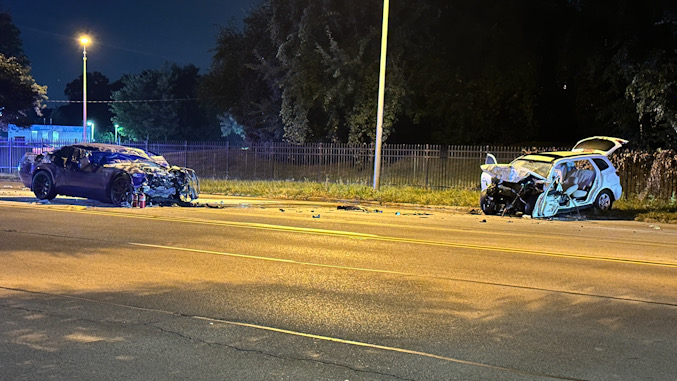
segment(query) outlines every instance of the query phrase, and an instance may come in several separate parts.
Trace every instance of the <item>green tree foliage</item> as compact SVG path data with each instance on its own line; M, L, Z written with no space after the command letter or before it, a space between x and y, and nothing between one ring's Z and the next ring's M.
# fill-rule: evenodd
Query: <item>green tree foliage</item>
M2 54L6 57L14 57L17 63L23 66L29 66L30 63L23 50L23 44L20 37L20 31L13 23L10 14L4 12L0 12L0 54Z
M166 64L160 69L146 70L139 74L126 74L121 79L121 89L112 92L110 110L114 115L112 122L123 127L123 136L136 140L160 139L165 140L194 140L219 138L219 128L216 116L210 117L210 111L198 104L196 98L201 78L198 74L198 68L192 65L181 67L174 64Z
M123 126L125 136L134 140L167 139L174 135L179 126L179 121L174 102L169 102L172 98L172 71L167 65L161 69L147 70L135 75L127 74L121 78L122 88L111 95L112 102L110 108L114 115L113 123Z
M11 123L21 126L27 126L31 124L33 115L41 115L42 101L46 100L47 87L38 85L32 77L28 59L24 54L18 28L12 22L8 13L0 13L0 123L5 125Z
M268 29L269 20L272 16L272 8L265 2L261 7L255 9L245 20L244 32L240 32L236 26L232 25L222 28L218 36L211 69L203 82L202 96L211 104L223 113L233 116L243 126L246 138L255 141L280 141L284 133L284 127L280 116L281 90L278 85L280 76L279 65L276 58L276 48L272 43Z
M625 92L635 105L637 114L637 121L639 125L639 138L650 145L666 143L673 147L677 147L677 61L664 63L658 62L644 62L635 69L632 81Z
M245 21L244 33L239 33L235 27L224 28L220 33L211 72L206 82L206 95L220 98L219 107L225 112L229 112L244 126L248 138L255 140L284 140L296 142L327 141L348 141L359 142L373 140L376 115L376 99L373 95L378 82L381 8L376 2L295 0L291 1L269 1L253 12ZM390 67L391 73L384 128L386 137L401 103L402 85L396 81L396 71Z
M677 2L661 0L640 1L556 0L506 1L476 0L403 0L391 3L386 90L385 136L394 142L454 144L524 143L548 143L569 144L592 134L625 136L641 146L674 146L676 117L674 92L677 37ZM204 95L213 99L220 112L227 112L243 125L248 138L260 140L370 142L374 139L382 0L268 0L248 15L242 32L233 26L221 30Z
M88 104L87 109L88 119L95 123L97 131L103 134L114 131L112 126L111 119L113 116L109 108L109 103L104 103L110 100L112 92L120 89L121 85L120 80L112 83L107 77L99 72L87 73L87 94ZM82 125L82 91L83 79L81 74L80 76L67 84L64 93L69 101L74 102L60 106L52 113L52 119L54 123L68 125Z

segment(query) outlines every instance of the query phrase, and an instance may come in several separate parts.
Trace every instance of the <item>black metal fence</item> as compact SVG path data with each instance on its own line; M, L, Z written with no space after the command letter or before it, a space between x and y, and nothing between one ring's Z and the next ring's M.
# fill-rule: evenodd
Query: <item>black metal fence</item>
M374 171L374 145L320 144L259 143L246 146L233 146L225 142L184 142L159 142L125 143L125 145L141 148L163 155L173 165L186 166L194 169L201 178L253 180L288 180L371 185ZM411 186L437 189L452 188L479 188L480 166L484 161L487 153L493 153L501 163L506 163L527 151L542 150L556 150L558 147L453 146L429 145L385 144L382 149L381 186ZM617 167L626 194L667 199L676 197L677 187L677 155L672 151L659 151L654 153L625 151L611 156ZM53 149L72 142L13 142L0 140L0 171L7 172L15 171L19 160L25 152L40 152L47 149Z

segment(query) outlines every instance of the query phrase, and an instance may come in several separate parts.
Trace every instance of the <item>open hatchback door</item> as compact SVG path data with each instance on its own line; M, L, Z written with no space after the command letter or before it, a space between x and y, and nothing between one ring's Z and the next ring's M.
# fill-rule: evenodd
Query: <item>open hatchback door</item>
M622 146L628 142L627 140L613 137L596 136L588 138L579 141L572 149L573 152L586 152L602 154L608 156Z

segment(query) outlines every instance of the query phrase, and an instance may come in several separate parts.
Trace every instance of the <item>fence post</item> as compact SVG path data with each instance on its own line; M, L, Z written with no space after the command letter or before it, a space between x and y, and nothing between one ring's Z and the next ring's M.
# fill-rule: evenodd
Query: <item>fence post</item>
M429 144L426 144L424 153L425 157L424 156L425 176L425 187L428 188L429 186L429 165L428 161L429 151Z
M317 170L317 174L318 182L323 183L321 175L322 171L321 172L322 154L322 143L319 143L318 149L317 150L318 154Z
M275 143L270 143L268 146L268 158L270 161L270 179L275 181Z
M9 159L8 164L10 167L10 173L12 173L12 168L11 168L13 164L12 157L12 140L14 139L9 139L8 137L8 151Z

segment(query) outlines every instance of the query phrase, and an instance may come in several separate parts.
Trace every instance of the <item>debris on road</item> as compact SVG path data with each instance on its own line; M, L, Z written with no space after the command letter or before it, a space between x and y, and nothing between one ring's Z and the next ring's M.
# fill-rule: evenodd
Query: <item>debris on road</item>
M360 211L367 211L363 207L355 205L340 205L338 207L337 205L337 210Z

